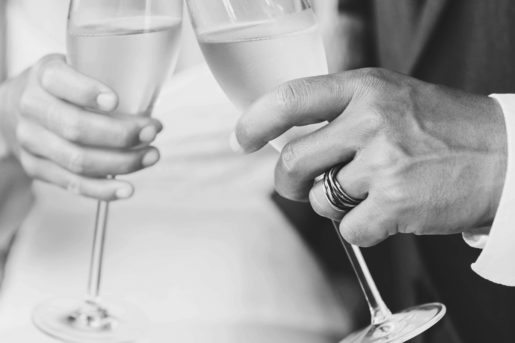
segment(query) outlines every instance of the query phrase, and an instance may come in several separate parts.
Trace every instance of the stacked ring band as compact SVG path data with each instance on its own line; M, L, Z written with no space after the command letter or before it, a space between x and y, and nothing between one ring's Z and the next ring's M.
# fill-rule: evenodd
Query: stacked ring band
M339 171L342 169L343 165L339 165L332 168L324 174L323 180L325 191L326 196L331 205L337 209L346 213L350 211L359 205L362 201L361 199L357 199L351 196L346 192L338 181L336 177Z

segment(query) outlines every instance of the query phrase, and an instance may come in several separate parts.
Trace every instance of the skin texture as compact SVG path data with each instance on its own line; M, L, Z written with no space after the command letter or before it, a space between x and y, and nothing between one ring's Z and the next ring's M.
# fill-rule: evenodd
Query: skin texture
M244 152L256 151L291 127L326 121L330 123L313 133L290 142L282 151L275 171L276 189L284 197L299 201L309 200L317 214L341 221L340 229L344 237L351 243L365 247L375 245L391 235L405 233L422 235L459 233L492 223L501 196L506 170L507 159L505 126L502 111L496 101L488 97L469 94L444 87L430 84L396 73L380 69L363 69L344 73L292 81L263 96L240 119L234 133ZM337 176L338 181L351 196L365 200L358 206L347 214L334 209L326 199L323 184L315 178L339 163L346 164Z
M85 196L103 200L115 200L131 197L134 191L133 186L126 181L105 179L109 175L127 174L151 166L159 160L159 150L149 145L162 129L162 125L155 119L132 116L122 116L113 114L118 102L117 95L105 85L78 72L66 63L63 55L49 55L17 77L7 81L0 87L2 133L14 155L18 158L26 173L32 178L53 184Z

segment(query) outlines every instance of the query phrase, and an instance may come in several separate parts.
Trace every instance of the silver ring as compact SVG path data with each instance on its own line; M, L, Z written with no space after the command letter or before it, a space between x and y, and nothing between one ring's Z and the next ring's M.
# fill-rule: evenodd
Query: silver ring
M343 167L343 165L339 165L332 168L324 174L324 178L323 181L325 190L325 194L328 200L332 206L336 209L347 213L359 205L363 200L361 199L357 199L349 195L343 188L338 181L336 177L338 173Z

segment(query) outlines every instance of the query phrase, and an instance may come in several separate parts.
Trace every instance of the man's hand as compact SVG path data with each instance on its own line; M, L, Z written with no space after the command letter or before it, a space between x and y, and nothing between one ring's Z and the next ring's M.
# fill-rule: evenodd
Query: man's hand
M65 62L64 56L51 55L44 58L36 65L18 77L10 80L2 85L2 130L13 152L19 159L27 174L33 178L54 184L80 194L98 199L109 200L128 198L133 194L133 186L126 181L106 179L108 175L127 174L155 164L159 158L159 151L149 145L163 127L156 119L142 117L113 115L118 101L116 93L105 85L76 71Z
M378 69L365 69L338 74L292 81L261 98L241 117L236 129L236 137L244 151L251 152L257 150L292 127L327 121L328 125L309 135L290 142L283 150L276 168L276 187L278 192L287 198L300 201L309 199L316 212L325 217L341 220L340 231L349 242L362 246L371 246L394 234L401 233L428 234L448 234L461 232L492 222L501 196L505 176L507 159L505 126L502 112L495 100L485 96L478 96L426 83L395 73ZM339 163L346 164L336 178L349 195L364 200L360 205L345 215L332 207L326 198L322 182L313 183L315 178Z

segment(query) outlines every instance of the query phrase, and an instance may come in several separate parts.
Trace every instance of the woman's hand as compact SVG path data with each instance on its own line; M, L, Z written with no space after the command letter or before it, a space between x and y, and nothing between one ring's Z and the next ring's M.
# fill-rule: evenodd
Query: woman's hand
M243 151L255 151L293 126L329 121L328 125L310 135L294 140L283 149L276 170L276 188L281 195L294 200L310 200L313 207L320 215L341 221L340 230L349 242L363 246L371 246L396 233L433 234L456 233L491 223L495 215L503 187L507 162L505 125L502 112L495 100L484 96L477 96L426 83L389 71L374 69L367 69L338 74L293 81L262 97L241 117L236 130L236 137ZM324 172L341 163L345 165L336 178L348 194L365 201L348 213L342 213L331 206L326 198L323 183L313 181Z
M153 165L159 160L159 151L149 145L163 128L156 119L133 116L121 116L110 113L117 108L117 95L105 85L76 71L65 62L65 58L60 55L51 55L44 58L35 66L18 77L3 84L0 93L2 97L2 115L6 121L1 127L12 150L17 156L28 175L35 179L41 180L89 197L105 200L129 198L134 192L131 184L125 181L105 179L109 175L127 174Z

